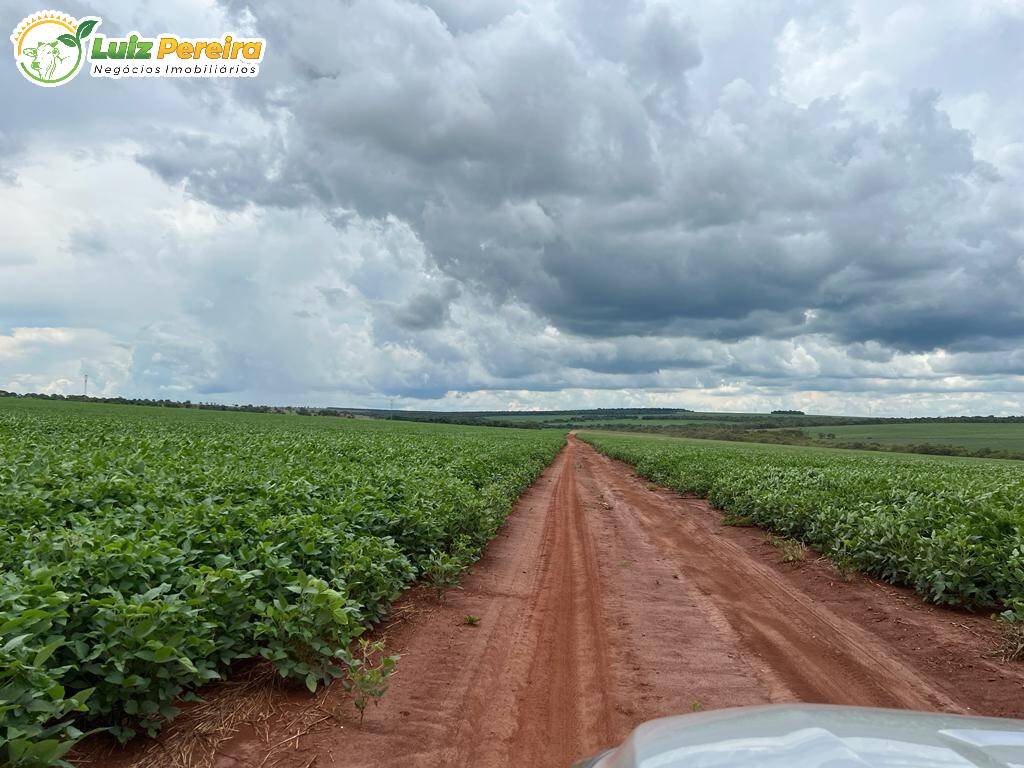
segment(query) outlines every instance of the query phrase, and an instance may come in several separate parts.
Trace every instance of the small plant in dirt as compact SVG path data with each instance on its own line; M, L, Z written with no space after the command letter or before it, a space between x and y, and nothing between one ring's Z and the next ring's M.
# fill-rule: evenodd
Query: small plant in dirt
M371 641L360 638L358 642L358 652L351 655L347 662L347 673L345 685L352 697L353 704L359 712L359 721L362 726L367 705L372 701L376 705L387 690L390 676L394 673L399 659L398 655L384 656L384 641Z
M423 568L423 572L427 580L436 591L439 601L443 598L445 591L456 586L462 573L468 565L464 558L459 555L445 552L435 551L426 559Z
M838 576L844 581L850 582L855 578L857 571L855 563L847 556L837 553L833 553L829 558L832 565Z
M479 625L481 619L477 616L471 615L464 616L462 621L463 625L470 626L475 626Z
M767 539L769 543L779 551L783 563L795 563L805 561L807 551L805 546L802 542L784 537L777 536L773 534L768 534Z

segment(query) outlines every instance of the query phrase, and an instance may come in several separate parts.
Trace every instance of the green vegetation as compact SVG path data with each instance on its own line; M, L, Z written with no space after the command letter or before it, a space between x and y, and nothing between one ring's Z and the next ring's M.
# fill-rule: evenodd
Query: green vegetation
M919 445L942 446L956 446L975 451L986 449L1024 454L1024 423L902 423L895 424L855 425L831 427L817 427L803 430L817 441L849 443L854 442L884 446L910 446Z
M473 559L502 522L516 497L547 465L565 440L561 433L109 405L6 398L0 401L0 719L0 763L11 765L55 764L86 727L104 727L124 741L138 732L153 734L176 713L175 702L206 682L221 678L235 660L262 657L312 690L337 676L349 688L360 711L383 692L395 660L380 659L379 647L356 642L402 589L434 568L445 585Z
M369 641L363 638L358 638L358 654L351 654L347 661L348 666L347 673L353 704L359 713L360 726L363 721L367 705L372 701L376 705L387 690L390 676L394 673L399 655L384 656L385 645L383 641Z
M473 549L461 536L455 543L453 552L436 551L424 560L421 570L421 575L436 589L438 600L442 599L445 592L457 585L462 574L471 561L470 553Z
M1016 463L1005 462L745 445L584 432L580 437L605 454L634 465L643 477L678 491L707 497L734 522L753 522L780 537L806 542L846 568L851 567L891 582L911 586L926 599L937 603L989 609L1006 608L1003 618L1010 624L1024 620L1024 474Z
M581 424L575 426L696 439L786 445L818 446L846 449L928 454L983 458L1024 459L1024 421L1019 417L960 417L945 419L887 420L828 416L800 416L790 413L779 413L772 415L694 414L685 419L624 419Z
M665 409L604 409L606 410L491 414L476 414L474 420L503 426L520 425L534 428L595 429L654 434L671 437L781 445L825 446L833 448L1020 460L1024 458L1024 417L966 416L959 417L898 419L894 418L810 415L794 410L775 410L768 414L690 411Z
M586 428L649 433L675 437L782 445L828 446L833 448L1024 460L1024 416L974 416L901 418L818 415L780 408L769 413L698 412L683 408L613 408L525 412L513 411L443 412L296 406L292 407L206 403L30 394L20 395L0 390L0 398L53 400L149 406L174 409L339 417L354 419L368 418L433 423L562 430Z

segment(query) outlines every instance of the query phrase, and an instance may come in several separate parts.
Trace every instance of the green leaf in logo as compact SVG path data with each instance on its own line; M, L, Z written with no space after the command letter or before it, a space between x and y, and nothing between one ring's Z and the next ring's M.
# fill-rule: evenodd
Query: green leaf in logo
M77 47L78 41L75 37L67 33L59 35L58 40L61 42L70 47Z
M88 36L100 21L97 19L87 19L79 24L76 30L76 37L81 40Z

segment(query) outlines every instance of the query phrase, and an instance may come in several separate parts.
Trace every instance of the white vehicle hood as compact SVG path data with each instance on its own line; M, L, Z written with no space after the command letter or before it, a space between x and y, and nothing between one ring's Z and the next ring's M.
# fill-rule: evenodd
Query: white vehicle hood
M654 720L638 727L620 747L590 764L597 768L1024 768L1024 721L823 705L780 705L722 710Z

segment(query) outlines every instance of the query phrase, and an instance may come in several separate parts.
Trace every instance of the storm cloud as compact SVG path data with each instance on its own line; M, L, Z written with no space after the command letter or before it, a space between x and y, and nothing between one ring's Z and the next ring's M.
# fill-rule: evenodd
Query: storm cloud
M261 75L245 82L82 81L41 94L7 67L0 80L18 107L0 118L0 217L13 236L0 246L0 388L68 391L85 371L108 393L364 405L395 397L412 407L508 407L672 403L694 407L796 407L905 415L908 406L942 412L1021 412L1024 267L1023 9L1016 3L755 2L553 1L354 0L332 3L182 6L183 34L249 29L269 39ZM172 2L153 17L131 4L98 10L110 30L164 28L174 17ZM122 115L131 103L131 117L104 131L104 114ZM33 8L3 5L12 25ZM74 121L30 121L65 109ZM44 202L63 211L57 222L40 210Z

